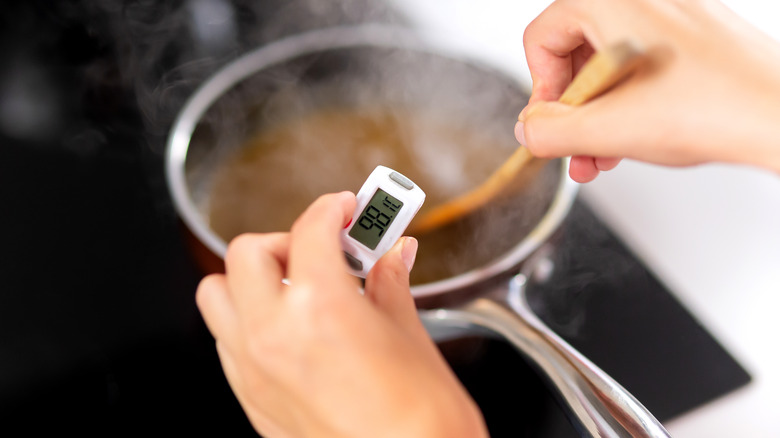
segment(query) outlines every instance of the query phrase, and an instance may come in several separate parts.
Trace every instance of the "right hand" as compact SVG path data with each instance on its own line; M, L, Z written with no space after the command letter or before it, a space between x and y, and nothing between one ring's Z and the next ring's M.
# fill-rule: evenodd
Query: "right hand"
M753 28L716 0L557 0L527 27L524 37L525 50L533 81L533 89L529 104L520 115L515 131L517 139L538 157L573 156L570 172L572 179L581 182L591 181L602 170L610 170L624 157L663 165L684 166L713 161L750 164L780 171L780 44ZM647 49L651 61L623 84L588 103L574 107L555 102L587 58L595 51L626 38L634 39Z
M298 219L289 233L245 234L231 241L225 258L226 274L212 274L201 281L196 298L206 324L216 339L217 349L228 382L257 432L270 437L488 437L488 433L479 408L449 367L419 319L409 285L409 273L414 261L417 245L415 239L403 238L375 264L365 281L365 296L359 293L359 282L349 274L338 237L355 210L355 194L345 193L320 196Z

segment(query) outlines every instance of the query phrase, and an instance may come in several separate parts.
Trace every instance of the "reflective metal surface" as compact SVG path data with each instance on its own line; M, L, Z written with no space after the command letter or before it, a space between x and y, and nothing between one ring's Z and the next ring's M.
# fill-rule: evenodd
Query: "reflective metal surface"
M440 339L439 330L447 331L450 337L469 332L475 328L487 328L504 337L539 366L556 388L585 432L595 436L665 436L665 431L658 421L623 388L549 330L528 310L522 295L523 276L516 276L506 287L494 290L458 307L420 312L434 338ZM423 44L415 34L405 30L373 25L320 30L279 40L248 54L225 67L199 88L180 113L169 137L167 155L168 183L178 210L193 233L216 254L223 256L226 249L226 242L210 229L194 200L187 183L186 164L190 141L197 124L211 105L237 83L271 66L301 55L329 49L367 46L407 48L413 50L448 52L446 48ZM568 160L562 160L555 193L546 213L526 237L507 253L485 266L444 280L413 287L412 294L417 298L433 295L444 295L480 284L486 280L512 271L535 252L555 231L564 219L576 196L577 185L568 178Z
M191 140L198 124L210 108L235 85L268 68L303 55L338 49L384 47L441 55L468 63L473 61L453 47L448 46L446 40L431 40L408 29L382 25L347 26L313 31L281 39L249 53L225 66L197 89L180 112L169 134L166 156L167 181L177 210L189 228L214 254L223 257L228 244L210 228L193 195L193 190L188 181L188 154L191 149ZM551 202L544 215L524 238L518 242L506 253L483 266L442 280L413 286L412 293L416 298L440 294L463 288L515 268L549 238L566 216L578 190L578 185L568 178L568 159L561 159L556 183L551 191Z
M504 286L496 289L457 308L420 311L421 319L436 337L457 337L459 332L483 333L490 331L506 339L525 356L533 362L552 384L579 424L581 434L597 437L668 437L666 430L646 408L618 383L563 340L534 315L525 297L526 274L518 274ZM546 262L540 260L535 262L544 267Z
M82 436L142 436L153 430L159 435L257 437L225 380L210 336L197 310L193 294L203 273L193 257L165 187L162 151L170 124L187 95L227 61L268 41L312 29L315 24L344 24L343 20L324 20L320 9L331 0L316 1L317 14L292 13L296 0L228 0L213 3L235 7L234 20L191 23L192 8L209 2L57 2L35 0L4 3L0 100L0 193L2 241L0 274L4 280L0 310L0 403L5 429L26 436L56 436L68 430ZM750 377L694 317L621 246L578 200L564 225L553 280L539 288L531 274L525 292L532 308L545 323L636 395L661 421L678 417L750 382ZM493 438L521 436L567 438L577 435L535 371L491 329L450 319L436 328L439 335L461 336L469 330L494 337L472 355L453 357L450 363L480 406ZM227 47L235 34L234 49L223 54L224 45L202 40L223 37ZM201 32L202 25L221 27L220 32ZM338 1L339 8L359 0ZM278 20L280 13L296 20Z

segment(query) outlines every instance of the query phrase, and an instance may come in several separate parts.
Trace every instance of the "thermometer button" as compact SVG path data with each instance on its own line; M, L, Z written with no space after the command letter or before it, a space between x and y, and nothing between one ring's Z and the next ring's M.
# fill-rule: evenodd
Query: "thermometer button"
M402 187L408 190L412 190L414 187L414 183L403 175L397 172L393 171L388 177Z
M356 271L362 271L363 269L363 263L349 253L345 251L344 250L344 254L346 258L347 262L350 267Z
M399 239L425 200L425 193L407 177L384 166L377 166L357 193L355 209L349 222L340 234L342 250L344 251L349 271L358 277L365 278L374 265Z

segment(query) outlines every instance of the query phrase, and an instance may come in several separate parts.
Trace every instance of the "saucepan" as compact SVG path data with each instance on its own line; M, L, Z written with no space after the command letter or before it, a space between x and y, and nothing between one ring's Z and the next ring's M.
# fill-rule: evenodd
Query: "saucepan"
M442 38L425 37L411 30L373 25L320 29L279 40L237 58L203 83L182 108L169 136L166 168L169 187L176 207L193 240L217 259L225 254L228 240L241 233L286 230L306 206L322 193L357 189L378 163L396 169L419 184L428 194L425 208L444 201L483 181L517 146L511 131L516 115L527 101L529 86L462 51ZM419 314L433 338L438 341L478 334L504 337L546 377L583 436L667 436L665 429L633 396L544 325L532 312L525 299L526 283L545 257L551 239L576 197L577 185L568 179L568 160L534 160L501 198L460 221L419 236L419 252L411 280Z

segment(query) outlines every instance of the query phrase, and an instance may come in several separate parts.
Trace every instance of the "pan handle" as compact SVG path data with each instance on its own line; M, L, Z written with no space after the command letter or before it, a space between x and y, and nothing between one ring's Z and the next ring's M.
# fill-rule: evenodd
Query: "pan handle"
M505 285L458 308L420 311L420 316L426 324L463 329L467 327L479 330L487 329L502 336L527 357L546 375L570 410L570 415L582 436L605 437L669 437L668 433L658 420L623 387L558 336L536 317L525 299L526 276L520 273Z

